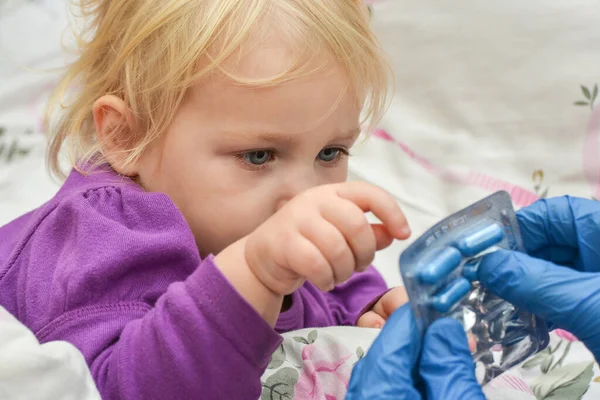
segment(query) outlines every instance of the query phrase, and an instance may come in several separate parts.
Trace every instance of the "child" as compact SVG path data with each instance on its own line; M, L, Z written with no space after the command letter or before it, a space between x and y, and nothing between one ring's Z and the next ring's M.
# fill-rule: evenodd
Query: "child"
M80 348L104 399L176 399L199 398L256 399L260 394L260 377L281 340L277 333L307 327L338 325L380 326L394 308L406 301L402 289L387 291L382 279L369 264L376 251L410 235L403 213L385 191L364 183L346 183L348 153L359 133L361 111L372 126L386 106L387 66L370 29L365 6L356 0L81 0L82 11L94 20L80 40L80 57L71 67L56 93L72 93L63 115L52 125L49 158L52 169L59 173L58 151L68 149L74 167L58 194L45 205L0 229L0 303L33 331L41 342L65 340ZM363 213L371 210L383 223L370 226Z

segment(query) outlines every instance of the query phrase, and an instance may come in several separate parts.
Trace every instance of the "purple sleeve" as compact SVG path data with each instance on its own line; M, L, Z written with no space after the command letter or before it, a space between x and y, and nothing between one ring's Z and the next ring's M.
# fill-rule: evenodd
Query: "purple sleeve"
M352 276L350 280L343 284L338 286L332 291L325 294L331 310L338 325L356 325L359 317L371 308L381 296L388 291L387 285L381 276L372 265L367 270L362 273L357 273Z
M181 215L164 196L154 194L122 193L115 189L104 189L88 193L85 201L72 201L62 205L45 219L34 236L39 240L44 231L55 239L37 253L57 260L53 278L56 289L50 295L49 308L52 320L36 333L42 341L63 340L73 343L84 355L103 399L148 399L225 398L229 399L258 398L261 392L260 378L281 338L236 291L219 271L211 258L200 261L191 233Z

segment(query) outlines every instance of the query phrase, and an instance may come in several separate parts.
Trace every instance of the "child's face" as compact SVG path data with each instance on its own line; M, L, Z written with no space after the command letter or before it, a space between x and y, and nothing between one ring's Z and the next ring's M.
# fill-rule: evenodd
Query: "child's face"
M149 147L140 160L137 168L141 184L148 190L166 193L183 213L193 232L202 255L218 253L230 244L251 232L294 196L313 186L346 181L348 162L346 154L358 137L360 107L355 97L345 91L346 81L340 70L333 67L321 74L269 88L248 88L237 85L220 73L191 89L168 130L161 140ZM234 67L232 72L249 78L264 78L280 72L289 60L282 47L264 45Z

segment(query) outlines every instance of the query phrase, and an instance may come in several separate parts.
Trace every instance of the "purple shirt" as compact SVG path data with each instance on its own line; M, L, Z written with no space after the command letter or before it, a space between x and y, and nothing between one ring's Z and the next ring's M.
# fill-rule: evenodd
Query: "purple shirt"
M269 326L220 273L211 257L201 259L192 234L183 216L165 194L146 192L133 182L110 171L98 171L86 177L73 171L57 195L45 205L0 228L0 304L32 330L41 342L65 340L82 350L103 399L183 399L200 397L210 399L258 399L261 391L260 378L281 339L278 333L302 328L338 325L354 325L361 312L386 290L385 282L372 267L329 293L322 293L308 282L293 294L291 308L280 315L275 329Z

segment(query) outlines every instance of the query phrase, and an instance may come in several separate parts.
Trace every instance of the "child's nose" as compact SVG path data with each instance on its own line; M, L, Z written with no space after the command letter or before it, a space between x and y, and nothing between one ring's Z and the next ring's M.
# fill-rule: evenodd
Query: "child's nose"
M280 188L280 195L277 204L277 210L283 207L286 203L299 194L315 186L319 185L319 181L314 173L305 172L303 173L299 173L291 174L281 181Z

